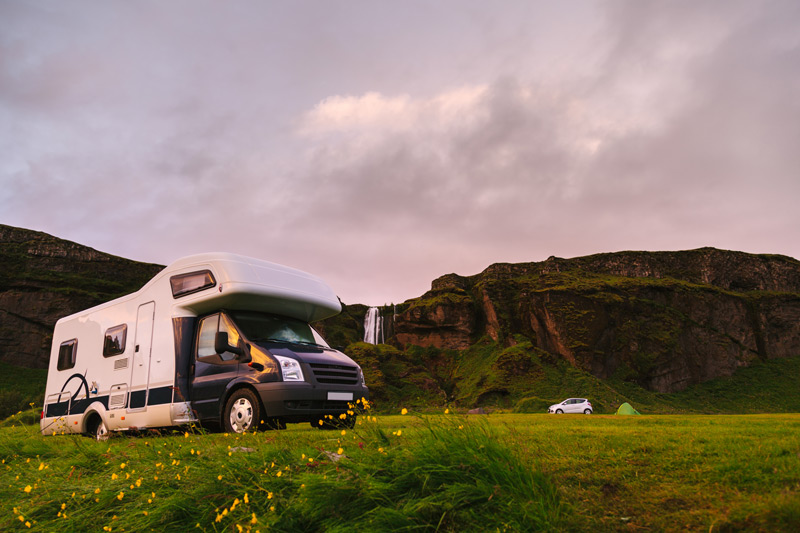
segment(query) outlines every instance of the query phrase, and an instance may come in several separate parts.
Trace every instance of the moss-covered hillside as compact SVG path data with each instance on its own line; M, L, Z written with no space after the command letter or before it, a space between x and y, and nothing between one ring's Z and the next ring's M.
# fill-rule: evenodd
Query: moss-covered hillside
M0 225L0 361L31 368L43 368L47 365L53 327L59 318L137 290L164 267L137 262L106 254L84 246L39 232L4 225Z

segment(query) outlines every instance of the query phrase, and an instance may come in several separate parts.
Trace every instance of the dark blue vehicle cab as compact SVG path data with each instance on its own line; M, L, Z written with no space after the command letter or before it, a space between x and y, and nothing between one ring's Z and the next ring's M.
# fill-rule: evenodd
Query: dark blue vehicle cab
M362 405L370 398L361 368L345 354L328 346L324 339L304 320L270 313L246 310L223 310L197 318L191 345L190 366L188 373L188 390L193 411L200 422L214 425L219 424L224 431L240 433L261 428L284 428L286 423L309 422L313 427L328 428L340 426L352 427L356 419L354 407Z

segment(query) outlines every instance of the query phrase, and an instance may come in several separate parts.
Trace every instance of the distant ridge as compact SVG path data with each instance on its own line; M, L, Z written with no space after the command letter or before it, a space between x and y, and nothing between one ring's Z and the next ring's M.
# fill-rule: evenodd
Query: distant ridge
M444 275L432 281L431 291L400 304L379 309L387 333L386 344L375 346L362 343L367 307L359 304L345 305L342 315L314 324L332 345L342 347L362 365L376 399L427 404L435 402L469 406L540 406L563 395L586 395L589 382L595 396L612 403L626 391L643 401L649 394L693 390L711 380L732 376L737 370L752 367L752 375L763 375L763 366L791 368L800 353L800 261L790 257L702 248L675 252L615 252L566 259L554 257L531 263L496 263L475 276ZM0 361L15 365L41 368L47 365L53 326L58 318L137 290L164 267L124 259L40 232L0 225ZM785 376L784 387L794 387L798 376Z
M100 252L92 248L36 231L4 225L0 225L0 361L26 367L41 368L47 366L53 327L59 318L137 290L164 267L157 265L137 262Z

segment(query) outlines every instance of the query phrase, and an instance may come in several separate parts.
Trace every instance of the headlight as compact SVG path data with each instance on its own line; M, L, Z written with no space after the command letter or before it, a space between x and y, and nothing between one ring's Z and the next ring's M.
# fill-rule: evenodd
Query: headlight
M284 381L304 381L304 378L302 370L298 361L291 358L279 356L274 356L277 360L282 372L282 377Z
M366 387L365 377L362 369L359 366L359 373L361 386Z

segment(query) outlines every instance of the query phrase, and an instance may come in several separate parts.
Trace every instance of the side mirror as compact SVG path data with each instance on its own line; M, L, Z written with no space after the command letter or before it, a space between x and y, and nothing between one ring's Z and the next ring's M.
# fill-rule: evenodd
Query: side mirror
M215 351L220 355L225 352L229 352L238 355L242 355L243 351L240 347L229 345L228 332L217 332L215 339Z

